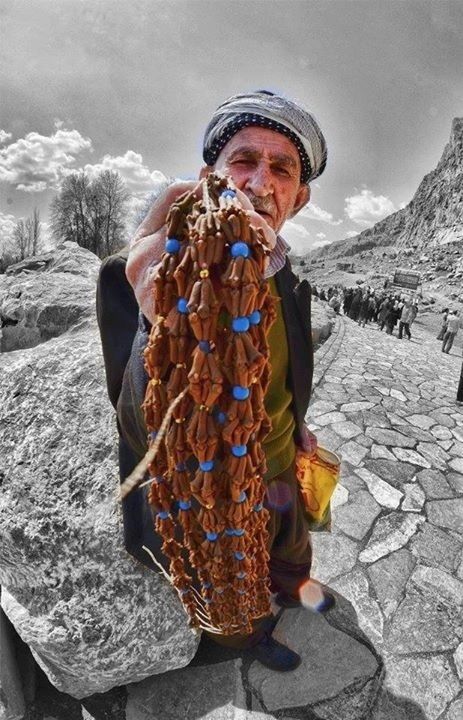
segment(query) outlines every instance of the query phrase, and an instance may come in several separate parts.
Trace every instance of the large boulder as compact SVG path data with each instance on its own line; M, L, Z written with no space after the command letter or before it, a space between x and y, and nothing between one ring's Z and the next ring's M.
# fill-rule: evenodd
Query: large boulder
M54 251L25 260L9 267L5 275L0 276L0 299L1 351L5 352L20 349L32 347L61 334L81 320L94 314L95 284L100 262L94 254L72 242L65 242Z
M33 306L41 308L36 317L34 347L18 350L0 354L0 424L2 428L0 435L0 576L2 607L24 641L29 645L36 659L58 689L79 698L188 664L196 652L198 637L188 628L185 614L174 591L162 577L142 567L123 550L120 510L114 496L118 483L115 418L107 397L99 338L94 311L95 281L99 261L89 253L69 246L58 251L53 261L56 272L52 268L3 277L8 289L9 317L31 318ZM60 309L74 305L82 310L62 323L55 321Z

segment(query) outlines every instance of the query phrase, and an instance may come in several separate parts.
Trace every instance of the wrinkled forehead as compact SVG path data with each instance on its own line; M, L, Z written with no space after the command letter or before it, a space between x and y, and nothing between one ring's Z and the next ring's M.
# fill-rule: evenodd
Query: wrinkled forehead
M257 127L244 127L233 135L221 151L217 160L218 161L231 158L236 155L242 154L250 156L262 157L291 166L300 171L301 167L301 163L298 150L292 141L283 134L273 130Z

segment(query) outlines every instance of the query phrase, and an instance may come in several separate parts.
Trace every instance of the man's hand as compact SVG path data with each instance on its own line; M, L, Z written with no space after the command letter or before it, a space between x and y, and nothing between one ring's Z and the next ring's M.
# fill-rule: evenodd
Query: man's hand
M130 244L130 249L127 262L126 273L140 307L143 313L152 324L155 320L154 303L152 290L154 277L164 249L167 231L166 220L171 205L182 195L187 192L195 192L199 200L202 195L202 189L201 182L193 181L178 181L171 184L156 200L151 207L146 217L139 226ZM251 223L256 229L262 230L265 245L272 251L276 242L276 235L274 231L254 208L248 197L241 191L235 188L239 202L248 215Z
M167 231L166 220L171 205L184 193L194 191L200 196L200 184L196 181L179 181L171 184L156 200L151 207L146 217L139 226L131 242L126 268L126 275L133 289L139 305L143 313L152 324L155 320L153 292L153 279L156 273L165 245Z

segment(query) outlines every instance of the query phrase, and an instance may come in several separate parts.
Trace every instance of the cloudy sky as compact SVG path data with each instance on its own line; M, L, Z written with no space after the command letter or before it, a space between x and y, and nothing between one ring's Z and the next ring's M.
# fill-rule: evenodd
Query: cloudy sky
M434 168L449 137L452 118L463 114L463 5L456 0L233 0L0 0L0 239L8 237L15 221L38 207L44 220L57 185L68 170L84 168L91 174L101 168L118 169L134 196L140 198L165 176L194 177L200 167L202 132L216 106L232 93L259 88L275 89L305 104L316 115L328 141L329 157L326 171L312 187L312 201L286 228L285 235L296 251L355 234L410 201L424 174Z

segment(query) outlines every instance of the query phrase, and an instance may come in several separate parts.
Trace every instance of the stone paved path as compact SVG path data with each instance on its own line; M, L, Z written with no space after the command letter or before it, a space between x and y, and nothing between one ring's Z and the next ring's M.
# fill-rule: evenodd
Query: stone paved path
M462 352L454 348L451 355L442 354L439 342L416 326L412 342L382 333L373 325L362 328L348 318L340 318L341 327L317 365L316 385L310 408L310 425L322 445L343 455L341 484L334 498L332 534L314 534L315 576L343 595L355 607L361 627L386 662L386 686L392 694L413 700L428 719L455 720L463 717L463 633L462 612L463 590L463 408L455 402ZM387 711L378 709L371 720L388 720Z

